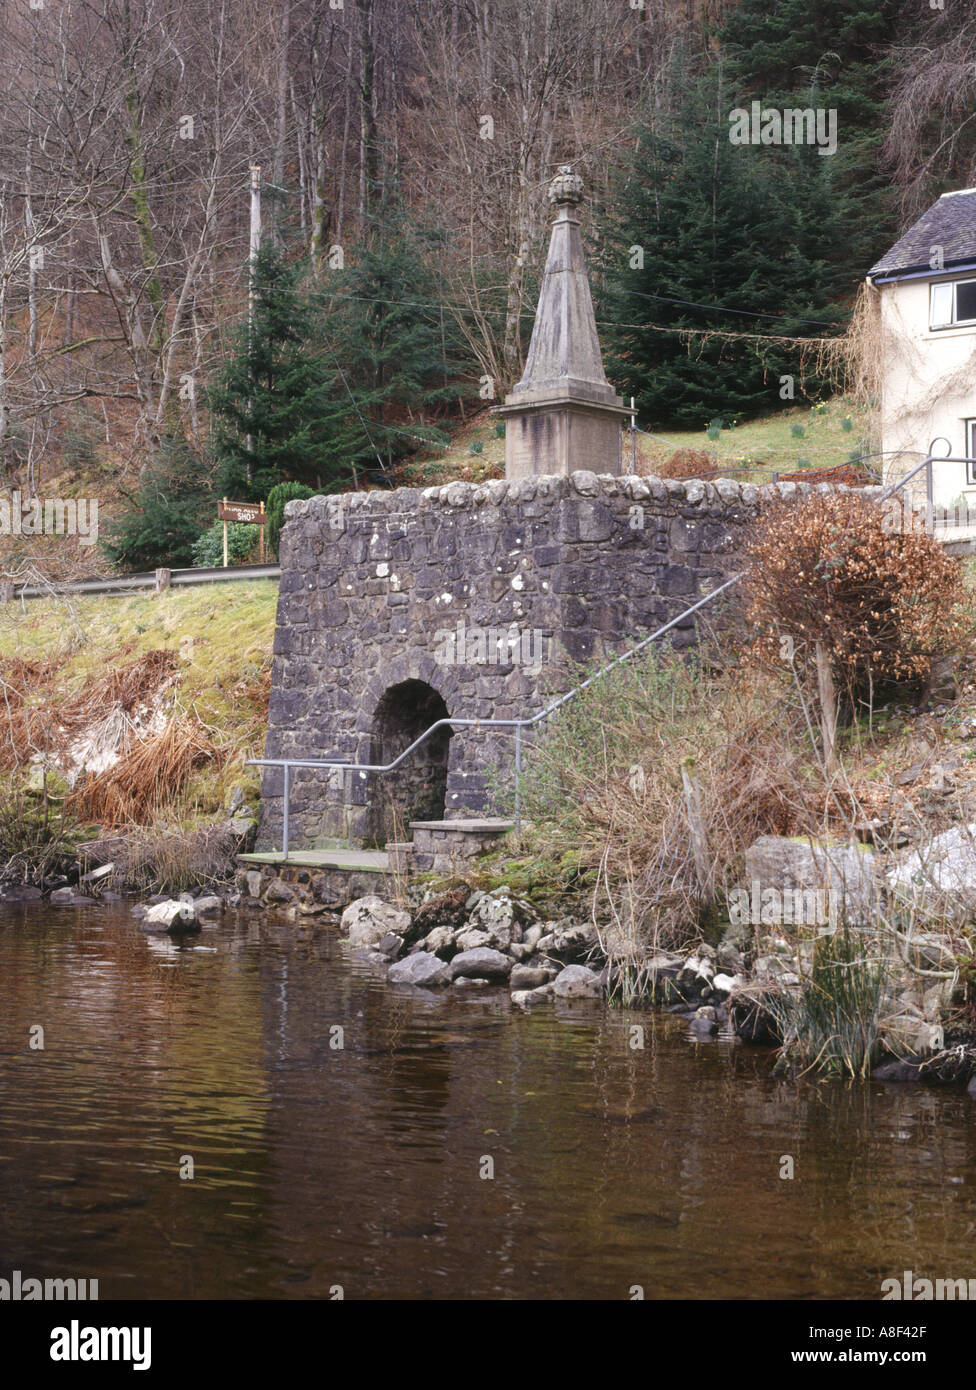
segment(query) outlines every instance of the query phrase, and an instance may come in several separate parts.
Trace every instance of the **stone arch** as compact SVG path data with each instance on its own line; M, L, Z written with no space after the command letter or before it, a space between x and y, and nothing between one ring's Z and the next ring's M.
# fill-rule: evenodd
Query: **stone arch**
M443 819L445 811L451 729L445 728L436 732L393 772L372 775L366 822L366 841L381 846L392 840L410 839L409 821ZM443 695L430 683L412 675L387 686L376 703L371 722L369 745L369 763L389 763L433 723L448 716L449 711Z

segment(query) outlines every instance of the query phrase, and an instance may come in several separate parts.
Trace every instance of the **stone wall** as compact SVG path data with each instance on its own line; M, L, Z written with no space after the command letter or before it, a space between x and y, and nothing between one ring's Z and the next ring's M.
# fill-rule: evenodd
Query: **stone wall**
M801 496L810 485L789 483L763 489L730 481L677 481L576 473L566 476L351 494L288 503L280 550L282 567L266 757L340 757L355 762L387 761L390 688L436 692L455 718L519 718L533 713L579 680L573 663L614 655L688 607L734 572L745 528L768 496ZM377 821L373 775L294 770L290 805L292 845L309 847L368 836ZM512 738L505 732L461 729L444 742L447 817L488 810L494 765L503 783L511 766ZM265 769L259 847L281 845L282 773ZM672 633L678 647L696 641L693 618ZM410 732L410 710L396 726Z

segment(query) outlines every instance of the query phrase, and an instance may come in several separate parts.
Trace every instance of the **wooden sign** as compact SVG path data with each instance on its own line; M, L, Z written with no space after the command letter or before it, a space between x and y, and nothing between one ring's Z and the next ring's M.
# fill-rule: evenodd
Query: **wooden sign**
M264 510L264 503L242 503L230 502L225 498L218 504L218 520L239 523L265 525L267 520L267 515Z
M257 504L231 502L225 497L218 505L218 518L223 524L223 567L228 567L228 523L255 524L263 528L268 520L263 501ZM265 533L263 529L259 533L259 563L264 563L264 539Z

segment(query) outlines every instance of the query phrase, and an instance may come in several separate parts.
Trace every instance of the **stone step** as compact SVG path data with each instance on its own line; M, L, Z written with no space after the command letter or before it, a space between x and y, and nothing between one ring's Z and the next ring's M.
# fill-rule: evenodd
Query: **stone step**
M408 824L413 832L412 860L414 868L419 871L434 870L440 872L450 872L456 860L473 858L493 848L499 839L513 828L513 821L497 818L460 818L448 820L412 821Z

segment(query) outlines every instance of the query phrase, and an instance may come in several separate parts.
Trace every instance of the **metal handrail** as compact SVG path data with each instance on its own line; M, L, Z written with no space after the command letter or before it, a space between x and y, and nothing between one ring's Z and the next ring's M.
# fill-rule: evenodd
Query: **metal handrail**
M610 671L627 661L689 616L712 601L742 578L739 572L724 583L599 670L571 690L534 715L523 718L509 719L447 717L438 720L425 730L391 762L384 764L353 763L348 759L249 759L246 765L282 767L284 771L283 794L283 860L287 860L289 852L289 815L290 771L292 767L332 768L365 773L371 772L382 773L392 771L437 730L444 727L515 728L515 830L518 835L521 830L521 802L520 779L522 764L522 730L532 727L548 717Z

